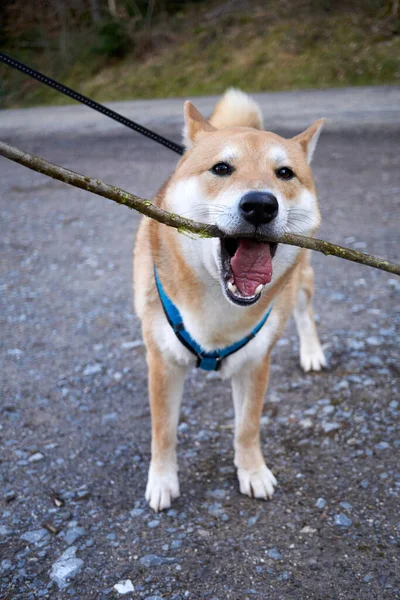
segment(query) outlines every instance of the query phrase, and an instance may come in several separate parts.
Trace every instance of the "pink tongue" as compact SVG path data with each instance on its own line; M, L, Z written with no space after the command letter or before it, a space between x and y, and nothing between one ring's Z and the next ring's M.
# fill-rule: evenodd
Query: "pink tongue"
M261 284L266 284L270 282L272 277L272 260L269 243L260 243L245 239L239 241L239 244L235 254L231 260L231 266L234 277L234 283L243 296L254 296L256 288Z

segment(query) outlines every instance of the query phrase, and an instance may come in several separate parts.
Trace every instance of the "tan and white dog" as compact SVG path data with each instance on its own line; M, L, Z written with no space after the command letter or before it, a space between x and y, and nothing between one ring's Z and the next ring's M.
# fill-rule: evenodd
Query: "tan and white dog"
M195 357L177 338L165 315L156 285L154 267L167 295L180 312L186 331L207 352L227 347L250 335L272 305L270 316L255 337L241 349L221 361L219 372L223 378L231 378L235 416L235 461L241 493L252 497L268 499L273 495L276 479L265 463L260 446L259 423L269 375L270 353L293 311L300 339L300 363L305 371L322 369L326 363L317 333L311 304L313 293L313 271L309 263L308 252L288 245L257 242L256 234L275 237L290 232L313 235L319 225L320 217L315 187L309 165L323 124L322 119L294 138L286 139L264 130L259 106L245 94L237 90L228 90L217 105L208 122L190 102L186 102L184 139L187 150L170 178L157 195L155 203L166 210L207 223L214 223L231 237L222 240L189 237L147 218L142 220L137 236L134 257L134 286L136 311L142 322L149 372L149 388L152 423L152 455L145 498L155 511L166 509L179 494L176 436L185 372L196 363ZM254 239L240 237L254 233Z

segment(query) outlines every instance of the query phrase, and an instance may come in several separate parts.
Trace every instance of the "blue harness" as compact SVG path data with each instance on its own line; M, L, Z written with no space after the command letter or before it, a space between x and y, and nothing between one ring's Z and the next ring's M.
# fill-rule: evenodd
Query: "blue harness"
M207 371L217 371L220 367L221 361L242 348L255 337L267 320L273 307L271 307L267 312L262 319L249 335L237 342L225 348L209 352L204 351L201 347L191 336L184 326L182 317L178 309L167 295L160 281L156 267L154 267L154 271L155 279L159 296L167 319L176 336L187 349L197 357L197 367Z

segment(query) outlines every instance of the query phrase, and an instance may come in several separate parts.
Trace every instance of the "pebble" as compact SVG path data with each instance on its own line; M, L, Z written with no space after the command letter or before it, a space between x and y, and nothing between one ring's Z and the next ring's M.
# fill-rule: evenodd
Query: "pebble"
M21 535L20 538L21 539L28 542L28 543L35 544L42 540L45 537L49 535L48 531L46 529L42 528L41 529L29 531Z
M8 349L7 352L8 355L11 356L19 357L23 355L24 353L21 349L15 348L13 349Z
M75 546L71 546L64 552L52 566L50 574L50 579L54 581L58 585L59 589L63 589L68 586L68 581L77 575L81 571L83 564L83 560L75 557L77 548Z
M135 341L125 342L121 344L121 348L125 350L130 350L144 345L143 341L141 340L133 340Z
M371 346L377 346L381 345L383 340L375 336L371 336L366 339L367 344Z
M16 499L17 495L15 491L14 490L10 490L4 495L4 499L6 503L9 503Z
M323 510L325 507L327 503L325 499L321 497L316 501L315 505L318 509Z
M152 520L147 523L148 527L153 528L155 528L159 526L160 525L160 521L158 520Z
M104 425L111 422L115 422L118 418L118 413L116 412L111 412L113 413L109 413L102 416L102 424Z
M207 492L207 496L211 497L217 500L221 500L225 499L226 493L227 492L223 489L216 489Z
M42 453L38 452L36 452L28 458L28 461L32 463L39 462L44 459L44 455Z
M342 513L340 513L334 516L334 525L337 526L347 528L351 526L352 525L352 521L349 517Z
M66 541L67 545L71 545L80 538L85 535L86 535L86 533L85 529L81 527L77 527L73 526L74 527L70 527L65 535L64 540Z
M363 579L364 584L365 583L369 583L373 578L373 574L369 573L368 574L367 573Z
M209 505L207 509L209 514L214 517L221 517L225 520L227 520L227 516L225 512L224 508L220 502L216 502L210 505Z
M306 525L308 526L304 526L300 531L300 533L305 534L312 534L316 532L317 530L315 528L311 528L313 527Z
M282 559L283 558L281 553L275 548L271 548L273 549L268 550L267 554L269 558L274 559L272 560L278 561Z
M136 517L140 516L144 513L144 509L142 508L135 508L130 511L130 515L133 517Z
M349 511L352 510L353 507L352 504L351 504L347 502L340 502L340 506L344 509Z
M10 560L6 559L3 559L1 563L1 569L4 571L9 570L12 566L12 562Z
M95 364L91 364L87 365L83 372L84 377L85 376L97 374L101 372L102 370L102 365L99 363L93 363Z
M149 554L144 556L139 559L139 563L143 566L148 568L162 565L167 564L171 564L177 561L175 558L161 557L153 554Z
M330 432L338 430L340 428L340 424L336 422L331 422L323 421L321 425L322 428L325 433L330 433Z
M369 481L366 479L365 479L361 481L360 485L363 489L367 489L369 486Z
M132 582L130 579L126 579L121 581L114 585L114 588L119 594L124 595L126 594L134 591L134 587Z
M381 442L375 445L375 449L378 450L384 450L390 448L390 444L384 441Z

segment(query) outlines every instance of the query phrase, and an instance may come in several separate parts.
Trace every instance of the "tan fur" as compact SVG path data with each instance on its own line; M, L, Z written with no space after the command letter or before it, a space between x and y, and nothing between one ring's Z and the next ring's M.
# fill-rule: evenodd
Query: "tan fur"
M238 93L228 92L218 104L209 123L190 102L185 104L186 127L185 134L189 149L179 162L175 171L154 200L157 205L170 211L169 194L179 182L195 178L202 182L202 189L211 203L225 193L239 189L262 190L275 186L291 205L303 189L316 194L309 161L315 146L314 140L323 123L319 122L290 141L270 132L254 131L261 126L259 111L250 99L240 98L235 112L233 98ZM167 352L160 352L158 327L166 321L155 284L153 269L155 263L166 293L181 311L201 321L212 308L203 306L208 285L216 286L218 282L204 281L196 273L182 251L180 232L144 217L138 230L134 255L134 283L136 311L141 320L147 351L149 370L149 387L152 422L152 457L146 496L154 510L166 509L179 493L178 470L176 456L176 428L185 368ZM266 288L259 301L242 312L221 327L216 326L208 335L207 344L214 348L225 347L242 338L256 326L273 301L276 326L264 355L231 375L236 418L235 453L240 489L245 494L266 498L272 495L275 478L266 466L260 448L259 425L263 401L268 381L270 351L282 333L290 315L294 312L301 343L301 364L306 371L324 366L324 357L318 341L311 305L313 290L313 271L309 263L309 252L301 250L280 278ZM237 170L228 178L217 178L210 173L210 165L221 160L221 148L241 148L240 161L231 160ZM280 165L269 159L267 149L282 148L297 176L291 181L277 180L275 172ZM316 230L320 220L318 212L312 231ZM172 334L171 343L179 343Z
M239 90L231 88L224 95L215 107L212 115L209 120L212 125L218 129L229 128L237 126L248 127L256 129L263 129L263 120L261 112L257 104L246 94Z

